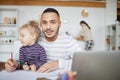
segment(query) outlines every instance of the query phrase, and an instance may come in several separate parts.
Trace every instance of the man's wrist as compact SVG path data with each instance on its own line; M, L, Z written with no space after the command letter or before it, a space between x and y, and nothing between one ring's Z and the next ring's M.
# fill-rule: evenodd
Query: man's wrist
M18 65L17 65L16 69L20 69L21 68L20 61L16 60Z

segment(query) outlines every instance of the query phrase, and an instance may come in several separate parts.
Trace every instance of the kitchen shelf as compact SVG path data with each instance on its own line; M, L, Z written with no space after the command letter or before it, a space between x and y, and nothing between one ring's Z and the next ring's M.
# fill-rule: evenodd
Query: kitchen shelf
M106 29L106 50L111 50L109 51L116 50L120 50L120 23L115 23L117 24L108 25Z
M10 53L14 51L14 44L15 40L19 39L18 38L18 19L19 21L18 16L19 12L17 8L0 8L0 61L7 61L9 59L10 55Z

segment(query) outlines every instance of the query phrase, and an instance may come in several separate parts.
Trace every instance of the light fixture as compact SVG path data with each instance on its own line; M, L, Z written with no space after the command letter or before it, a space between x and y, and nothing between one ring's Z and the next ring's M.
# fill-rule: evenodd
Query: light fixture
M88 11L89 10L83 9L81 13L82 17L88 17L89 14Z

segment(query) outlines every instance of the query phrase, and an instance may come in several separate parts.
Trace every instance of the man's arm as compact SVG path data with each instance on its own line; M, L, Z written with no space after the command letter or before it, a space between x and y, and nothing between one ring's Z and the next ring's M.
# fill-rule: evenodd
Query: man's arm
M58 69L58 60L54 60L56 61L51 61L44 64L36 71L38 72L48 72Z

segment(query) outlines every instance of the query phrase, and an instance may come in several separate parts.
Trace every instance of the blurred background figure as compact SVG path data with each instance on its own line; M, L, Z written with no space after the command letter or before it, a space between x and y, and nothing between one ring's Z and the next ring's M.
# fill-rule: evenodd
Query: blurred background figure
M85 41L85 50L87 51L91 51L93 49L94 45L94 40L92 38L92 34L91 27L86 23L88 22L82 21L80 23L81 29L79 33L78 34L78 35L76 39L80 41Z

